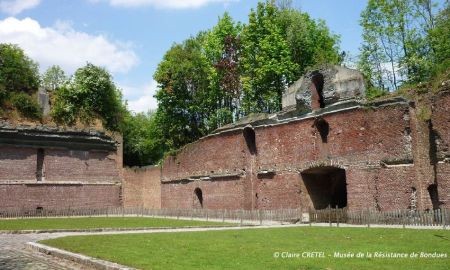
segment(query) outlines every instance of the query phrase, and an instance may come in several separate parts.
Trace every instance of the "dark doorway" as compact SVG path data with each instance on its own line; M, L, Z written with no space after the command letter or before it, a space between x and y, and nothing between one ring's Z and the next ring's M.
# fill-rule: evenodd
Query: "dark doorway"
M435 210L439 209L440 205L439 197L438 192L438 188L437 184L431 184L433 185L429 185L428 190L431 201L433 206L433 210Z
M243 130L243 135L245 139L246 143L250 153L252 155L256 154L257 150L256 145L256 138L254 129L250 127L245 127Z
M199 188L195 188L194 193L194 198L193 207L194 209L203 208L203 197L202 190Z
M311 199L314 209L318 210L328 208L326 207L337 208L343 208L347 206L347 194L345 170L334 167L320 167L314 168L305 171L301 174L306 188Z
M323 96L324 78L322 74L318 72L314 72L311 79L311 84L310 88L311 92L311 106L312 110L316 110L325 107L325 102Z

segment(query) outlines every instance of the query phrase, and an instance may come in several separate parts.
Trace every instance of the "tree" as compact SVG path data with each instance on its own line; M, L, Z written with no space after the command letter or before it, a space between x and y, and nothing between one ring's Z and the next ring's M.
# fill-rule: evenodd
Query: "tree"
M303 75L308 67L316 66L322 64L339 64L342 60L339 51L339 36L331 33L323 20L316 21L311 19L309 15L298 10L290 7L290 4L283 4L287 6L279 10L277 14L277 23L280 27L284 38L289 48L291 59L298 67L294 72L294 78L298 78Z
M85 67L79 68L75 73L73 80L69 83L60 88L55 91L55 99L52 111L52 115L56 121L65 124L71 125L75 124L78 119L85 124L90 124L96 119L101 120L105 128L115 131L119 129L122 121L125 108L121 100L121 94L114 84L111 75L103 68L88 63Z
M139 113L135 115L127 112L124 121L123 127L121 130L123 135L124 147L124 164L128 166L142 166L159 163L157 162L162 159L164 151L163 144L160 140L161 138L160 129L156 124L155 117L155 113L151 111L147 113Z
M244 114L264 112L271 113L281 109L281 98L282 94L290 83L295 79L294 74L299 67L291 59L291 53L280 26L277 22L277 14L278 10L272 1L258 3L257 9L250 12L249 17L249 23L244 27L242 35L242 41L243 47L241 61L243 90L242 109Z
M213 130L225 124L231 123L235 119L239 118L239 100L241 91L239 63L241 50L240 35L242 27L240 23L235 23L228 13L224 13L216 25L211 30L206 33L203 45L206 57L212 67L210 81L210 90L209 101L212 101L207 106L212 110L209 119L209 130Z
M38 89L39 83L38 65L27 56L25 54L21 48L16 45L10 44L2 44L0 46L0 85L6 92L20 92L33 93Z
M158 101L158 108L156 114L158 124L162 130L163 141L167 148L173 150L178 148L207 134L208 130L208 126L209 114L211 110L207 104L211 104L210 95L210 80L212 68L203 52L202 45L204 37L204 33L200 33L196 38L191 38L180 44L175 44L164 56L162 62L160 62L154 77L160 88L155 96Z
M51 91L53 91L62 86L67 80L67 78L62 68L57 65L52 65L54 66L49 67L42 77L42 86L47 89Z
M436 26L434 9L437 5L430 0L369 0L366 9L362 12L360 24L363 28L363 38L364 42L361 48L359 66L374 87L387 90L396 90L404 83L413 84L428 80L436 60L435 55L436 48L432 45L433 33Z
M434 74L446 71L450 66L450 43L448 38L450 35L450 5L446 1L446 6L436 15L433 26L428 32L428 39L430 43L432 50L432 61L435 65L433 72Z

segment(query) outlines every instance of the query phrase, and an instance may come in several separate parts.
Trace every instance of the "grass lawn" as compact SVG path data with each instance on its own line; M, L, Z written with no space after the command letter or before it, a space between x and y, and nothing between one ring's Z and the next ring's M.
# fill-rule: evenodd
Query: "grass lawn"
M36 230L59 229L84 229L107 228L127 228L150 227L172 227L195 226L227 225L223 223L215 222L194 221L158 218L140 217L82 217L80 218L47 218L25 219L16 219L0 220L0 230Z
M306 269L418 269L450 269L450 231L436 230L388 229L299 227L293 228L256 229L216 231L118 235L73 236L42 241L44 244L142 269ZM448 258L334 258L334 252L370 253L381 252L408 253L408 257L411 252L446 253ZM275 252L285 252L296 253L303 257L304 252L324 252L325 258L274 258Z

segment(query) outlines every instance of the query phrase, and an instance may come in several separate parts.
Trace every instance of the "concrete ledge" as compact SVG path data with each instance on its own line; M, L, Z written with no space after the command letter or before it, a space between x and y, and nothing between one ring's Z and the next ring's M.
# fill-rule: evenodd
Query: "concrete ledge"
M97 269L106 270L131 270L135 269L108 261L102 260L87 256L79 254L66 251L41 244L32 242L28 242L26 245L26 248L33 251L42 253L66 260L72 261L76 263Z

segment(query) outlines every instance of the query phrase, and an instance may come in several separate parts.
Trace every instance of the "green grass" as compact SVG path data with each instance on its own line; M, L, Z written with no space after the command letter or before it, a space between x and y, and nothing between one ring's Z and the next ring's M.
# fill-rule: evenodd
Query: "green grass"
M450 255L450 231L436 230L341 228L299 227L293 228L258 229L215 231L117 235L73 236L42 241L44 244L142 269L329 269L445 269L449 269L450 259L410 258L403 259L393 258L388 259L376 258L353 258L347 259L333 258L333 252L371 252L394 252L398 253L425 252L440 252ZM293 253L314 252L324 252L326 258L294 258L288 259L274 258L274 252L285 252Z
M16 219L0 220L0 230L38 230L61 229L85 229L108 228L128 228L151 227L174 227L197 226L227 225L225 223L213 222L182 220L157 218L139 217L83 217L79 218L46 218L24 219Z

